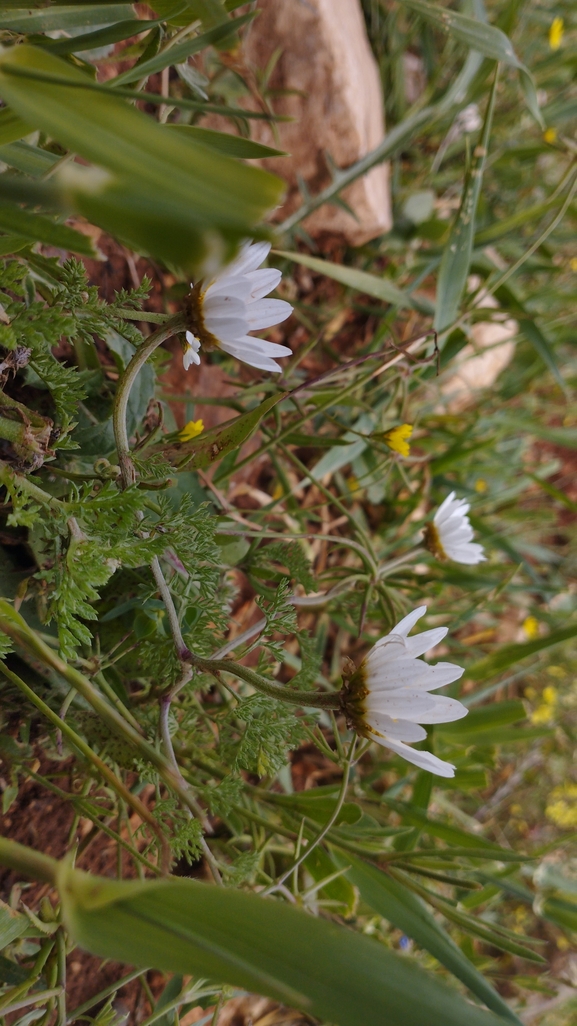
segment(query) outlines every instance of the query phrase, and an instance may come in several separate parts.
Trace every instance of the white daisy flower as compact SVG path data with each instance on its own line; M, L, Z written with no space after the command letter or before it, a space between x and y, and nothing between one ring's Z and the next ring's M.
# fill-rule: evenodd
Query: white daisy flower
M438 559L450 559L461 564L474 565L486 559L482 545L472 542L474 535L467 514L471 505L465 500L455 499L455 492L451 492L438 509L432 522L425 529L425 544Z
M273 268L256 269L266 259L271 247L267 242L252 243L246 242L237 257L208 283L203 280L194 285L187 301L187 310L192 330L186 330L186 349L183 359L185 369L200 362L199 347L219 349L257 369L275 372L281 371L281 367L275 362L275 358L292 355L288 347L250 336L248 332L272 327L288 318L294 308L286 301L263 298L278 286L282 276L281 272Z
M360 734L390 749L418 767L444 777L453 777L455 767L429 752L411 748L407 743L425 740L427 733L420 724L450 722L464 717L469 709L454 699L429 693L462 677L464 669L454 664L445 662L432 665L418 658L441 641L447 633L448 628L442 627L426 631L409 638L408 632L426 611L427 606L421 606L400 621L389 634L377 642L358 668L344 684L341 702L348 724Z

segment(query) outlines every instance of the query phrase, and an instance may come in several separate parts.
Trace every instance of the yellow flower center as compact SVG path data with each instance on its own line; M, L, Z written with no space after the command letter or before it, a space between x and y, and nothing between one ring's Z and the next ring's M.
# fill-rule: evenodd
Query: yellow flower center
M564 33L564 21L562 17L555 17L549 29L549 42L550 48L554 51L558 50L561 45Z
M179 440L185 442L190 441L202 433L204 429L204 424L202 419L195 421L190 421L183 427L179 433Z
M441 543L438 530L434 522L430 522L424 529L424 543L427 549L439 560L446 560L448 557Z
M523 631L529 640L533 640L539 637L539 622L535 616L528 616L523 623Z
M220 348L220 340L210 332L206 327L203 308L206 289L203 290L203 282L201 279L192 289L186 298L185 303L185 309L188 321L187 327L198 340L205 350Z
M409 424L405 423L394 428L383 434L382 439L391 450L405 457L410 455L410 447L408 440L411 436L413 432L413 426Z

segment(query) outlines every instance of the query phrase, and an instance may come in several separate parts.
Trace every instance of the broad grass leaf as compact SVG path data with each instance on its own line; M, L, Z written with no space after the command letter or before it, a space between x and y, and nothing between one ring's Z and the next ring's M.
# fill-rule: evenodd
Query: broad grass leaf
M199 142L226 155L242 159L253 159L286 155L285 151L279 150L240 136L214 130L195 125L169 124L164 126L168 130L177 132L184 140L188 139L193 142Z
M464 1026L495 1026L503 1020L475 1007L408 960L397 956L375 941L328 922L313 917L277 901L266 900L250 894L181 879L139 882L118 882L92 877L60 864L59 887L64 918L73 938L80 946L98 955L138 966L152 966L165 971L202 976L265 994L339 1026Z
M431 954L463 983L494 1012L515 1023L521 1022L501 997L436 921L420 898L387 873L353 856L339 856L337 863L351 866L346 875L347 879L358 888L363 901Z
M76 210L137 248L193 271L209 253L226 255L240 239L254 232L255 223L277 202L284 187L281 181L263 170L241 164L199 143L193 146L106 90L93 93L73 86L86 84L86 76L63 60L35 47L21 45L4 52L0 58L0 94L24 120L108 172L108 177L91 169L69 166L67 176L56 179ZM36 80L28 73L54 76L59 83Z
M295 262L335 280L346 286L390 304L402 308L411 308L425 314L430 314L434 311L432 305L426 297L414 296L396 286L388 279L326 260L313 257L306 254L294 252L276 251L278 255Z

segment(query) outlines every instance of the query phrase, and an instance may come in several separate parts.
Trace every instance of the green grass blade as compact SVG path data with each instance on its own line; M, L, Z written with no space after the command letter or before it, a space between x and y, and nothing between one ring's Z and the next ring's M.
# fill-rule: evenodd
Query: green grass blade
M397 880L381 870L352 856L341 856L338 861L344 865L348 863L351 867L345 875L359 890L363 901L430 953L463 983L494 1012L515 1023L521 1023L506 1003L437 922L420 899Z
M303 253L276 251L277 255L293 261L335 280L346 286L390 304L402 308L411 308L426 314L432 314L433 308L429 300L424 297L413 296L397 287L390 280L362 271L326 260L313 257Z
M475 216L479 198L491 130L498 77L496 73L490 95L480 142L474 151L470 167L465 180L461 204L442 256L438 279L436 311L434 326L440 332L447 328L456 320L462 295L469 275L475 232Z

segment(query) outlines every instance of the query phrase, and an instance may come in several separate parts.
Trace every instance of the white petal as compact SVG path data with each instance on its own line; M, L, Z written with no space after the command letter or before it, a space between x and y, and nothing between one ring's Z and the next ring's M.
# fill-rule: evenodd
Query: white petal
M423 716L419 716L418 722L430 724L439 723L446 723L461 719L467 715L469 710L462 703L455 699L437 695L432 697L435 704L433 707L425 711Z
M249 326L249 330L259 330L273 326L285 320L291 315L293 308L290 304L282 300L270 299L262 299L250 304L246 307L246 313Z
M187 348L183 355L183 365L185 370L188 370L192 364L200 365L200 356L198 355L200 347L200 342L190 331L186 331L186 336Z
M218 298L233 297L242 302L243 306L247 303L251 301L251 285L249 280L245 277L235 277L224 279L219 278L209 286L203 294L203 305L213 301Z
M251 353L247 352L243 349L239 351L227 342L223 342L221 346L222 350L228 353L235 358L257 369L268 371L275 373L281 372L282 368L271 359L259 353Z
M274 358L292 355L292 350L288 347L262 339L247 335L234 340L232 346L240 351L246 350L247 352L258 353Z
M427 691L408 690L378 694L370 693L364 702L365 717L368 721L373 714L387 715L394 719L405 719L415 723L428 722L425 718L428 713L432 713L436 706L436 696L431 696Z
M205 317L205 324L207 329L215 338L221 342L227 341L232 342L242 339L246 331L246 323L236 315L232 314L228 317L224 315L213 315Z
M223 270L223 275L233 276L241 276L256 270L263 262L269 254L271 247L271 243L262 241L257 243L245 243L237 257Z
M448 627L439 627L418 634L406 639L406 645L407 651L412 657L416 658L433 648L442 641L448 632Z
M251 272L246 275L244 280L248 281L250 285L250 301L256 301L266 296L277 287L281 280L283 274L280 270L273 268L267 268Z
M392 629L391 633L406 636L411 629L419 619L423 616L428 607L424 605L419 607L407 615L394 627Z
M369 729L383 735L388 739L392 739L409 742L417 742L425 739L427 735L426 730L417 723L411 721L400 719L395 720L384 714L372 713L367 719Z
M453 491L447 496L437 511L434 518L434 522L438 524L438 520L442 518L448 507L452 506L453 501L455 497L455 492Z
M402 742L391 741L379 738L375 736L373 738L376 742L400 755L409 762L436 775L448 778L454 776L455 767L451 764L443 761L429 752L411 748Z

